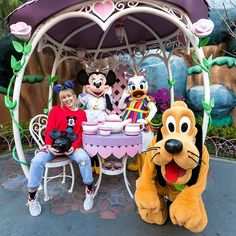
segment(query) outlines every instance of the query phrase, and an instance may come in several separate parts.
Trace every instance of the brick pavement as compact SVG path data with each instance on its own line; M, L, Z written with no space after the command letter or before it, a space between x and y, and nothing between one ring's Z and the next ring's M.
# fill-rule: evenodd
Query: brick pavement
M123 212L132 212L136 211L136 207L132 198L130 198L124 183L123 175L115 176L109 176L103 175L102 182L98 193L95 199L94 207L89 213L98 213L102 219L115 219L117 215ZM78 168L74 162L75 178L75 185L73 193L67 193L69 183L62 184L60 178L50 181L48 184L48 190L50 198L51 212L54 214L65 214L71 211L78 211L85 213L83 209L83 202L85 194L84 192L84 188ZM11 191L23 191L27 197L27 187L26 189L27 180L23 174L19 163L15 162L10 156L0 158L1 167L0 180L4 189ZM131 184L131 188L134 192L135 181L138 176L137 172L127 172L128 179ZM26 154L26 159L29 160L33 155L33 151L31 151ZM43 200L43 191L39 191L39 196L42 202ZM55 175L56 168L49 171ZM94 174L95 183L98 176Z

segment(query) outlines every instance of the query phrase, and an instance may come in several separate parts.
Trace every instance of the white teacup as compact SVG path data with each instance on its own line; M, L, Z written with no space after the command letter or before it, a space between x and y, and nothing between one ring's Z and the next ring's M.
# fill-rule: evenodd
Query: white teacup
M100 135L106 136L111 134L112 128L104 125L100 125L99 127L99 131Z
M135 134L138 135L144 128L144 124L136 123L127 123L124 128L124 132L128 134L135 135Z
M96 132L98 128L98 123L96 122L90 122L86 121L88 122L82 122L82 125L83 131L90 133L96 133Z

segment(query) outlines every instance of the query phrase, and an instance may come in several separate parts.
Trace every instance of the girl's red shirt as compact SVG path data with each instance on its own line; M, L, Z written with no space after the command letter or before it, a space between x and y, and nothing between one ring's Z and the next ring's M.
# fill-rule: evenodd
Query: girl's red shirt
M82 146L82 123L83 121L87 121L86 113L82 110L73 111L66 107L66 106L61 107L63 106L55 105L51 110L48 117L48 121L45 134L45 144L48 145L52 145L53 141L54 140L50 137L50 133L52 130L67 131L65 130L70 127L74 130L73 131L78 137L72 144L73 148L78 148Z

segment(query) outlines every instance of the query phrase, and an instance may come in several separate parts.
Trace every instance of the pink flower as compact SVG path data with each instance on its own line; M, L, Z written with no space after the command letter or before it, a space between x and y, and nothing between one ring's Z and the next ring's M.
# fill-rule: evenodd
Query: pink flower
M10 27L11 33L12 34L16 37L20 39L29 39L31 35L31 32L32 28L29 24L28 26L25 22L17 22L16 24L12 24Z
M206 37L207 36L212 32L214 28L214 24L211 20L207 19L201 19L199 20L192 25L191 30L197 37L202 38Z

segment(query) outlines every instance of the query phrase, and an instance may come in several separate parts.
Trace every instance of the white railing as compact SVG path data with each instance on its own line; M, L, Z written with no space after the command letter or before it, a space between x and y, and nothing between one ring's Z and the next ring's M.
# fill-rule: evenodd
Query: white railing
M236 161L236 138L234 139L226 139L222 137L216 136L207 136L206 139L205 143L208 149L210 155L215 157L231 159L235 159ZM0 140L1 146L0 151L0 155L4 152L8 151L10 153L15 145L14 141L13 132L9 131L7 132L0 133ZM23 143L27 145L30 148L32 148L32 145L35 143L28 130L24 130L24 132Z
M13 134L13 132L11 131L1 133L1 129L0 132L0 155L4 152L9 151L7 152L11 152L13 148L15 145ZM30 134L28 130L24 130L24 134L22 140L23 138L23 143L26 143L30 149L34 143L34 141Z
M236 139L226 139L222 137L216 136L212 136L208 137L207 135L205 143L208 149L210 155L212 156L236 160Z

